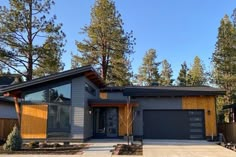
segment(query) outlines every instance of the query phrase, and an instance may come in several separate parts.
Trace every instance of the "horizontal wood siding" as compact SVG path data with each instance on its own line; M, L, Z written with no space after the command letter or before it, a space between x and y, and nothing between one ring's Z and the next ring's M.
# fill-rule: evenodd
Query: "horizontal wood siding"
M47 119L48 105L22 105L22 109L21 124L21 135L23 139L45 139L47 136Z
M119 107L119 136L125 136L123 135L127 134L127 107L125 106L121 107ZM129 123L128 122L129 126L129 132L131 135L132 131L132 127L131 122L132 118L132 114L128 114L130 115L128 119Z
M213 96L196 96L192 97L183 97L182 100L182 109L204 109L205 117L205 135L208 136L216 136L217 134L216 120L215 105L215 97Z
M0 139L5 140L7 139L7 137L12 130L14 126L15 124L16 126L18 122L17 119L10 119L4 118L0 118Z

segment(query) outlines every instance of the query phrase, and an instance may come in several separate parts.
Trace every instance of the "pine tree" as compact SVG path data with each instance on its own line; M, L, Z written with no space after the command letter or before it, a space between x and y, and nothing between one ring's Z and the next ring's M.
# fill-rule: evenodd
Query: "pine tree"
M178 85L181 86L187 86L187 78L188 70L189 70L185 61L182 65L181 63L181 67L178 78L177 77L178 83Z
M62 39L56 39L49 37L48 39L43 46L47 50L44 54L38 61L38 63L42 66L36 66L35 70L34 71L34 76L40 77L56 73L62 71L64 68L64 63L61 62L62 54L64 51L65 53L64 49L60 48L64 45L59 45L57 44L61 41L57 41Z
M131 74L129 70L130 70L130 64L129 55L133 53L134 40L132 33L126 33L123 29L123 24L120 13L116 9L114 1L110 0L96 0L95 4L91 12L91 22L89 26L85 26L82 30L84 34L87 34L88 38L76 43L78 49L81 54L81 57L77 55L73 55L72 59L72 63L73 67L87 65L89 64L95 66L103 79L107 84L121 85L125 85L129 84L129 79ZM122 79L127 81L121 82Z
M161 73L160 82L162 86L171 86L174 80L172 79L173 73L171 66L171 64L169 64L167 60L164 60L162 63L162 69Z
M205 85L206 81L207 81L206 76L204 70L204 66L201 60L197 55L194 59L194 62L191 68L188 73L187 77L187 81L188 85L193 86L200 86Z
M215 82L219 87L225 90L226 90L225 102L226 104L230 104L236 102L236 29L231 21L227 15L225 15L223 19L221 21L220 26L218 30L218 39L216 43L216 46L215 51L213 54L212 61L214 64L214 72L213 74Z
M22 139L21 139L19 130L16 125L13 128L12 132L8 135L6 143L3 145L3 149L8 151L12 151L19 150L21 149L22 141Z
M158 67L160 63L156 61L157 56L156 54L156 50L154 49L149 49L145 54L144 59L143 57L143 62L141 67L139 67L139 75L138 73L137 78L139 82L139 84L143 85L150 86L154 83L159 83L160 76L158 72Z
M33 77L33 71L35 67L41 67L45 69L50 69L50 66L45 67L43 59L48 57L48 55L53 56L55 55L51 53L61 53L64 45L64 40L65 34L61 30L62 24L55 24L56 16L49 17L51 6L55 4L54 0L41 1L37 0L9 0L9 8L5 6L0 6L0 62L4 64L8 67L20 74L26 78L26 80L31 80ZM56 43L59 48L57 52L51 49L52 48L44 45Z

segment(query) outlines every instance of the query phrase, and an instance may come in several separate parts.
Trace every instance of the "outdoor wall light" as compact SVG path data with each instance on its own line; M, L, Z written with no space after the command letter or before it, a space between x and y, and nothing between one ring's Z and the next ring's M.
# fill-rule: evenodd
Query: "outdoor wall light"
M207 112L209 116L211 113L211 111L209 110Z
M92 113L92 109L90 108L88 112L91 116Z

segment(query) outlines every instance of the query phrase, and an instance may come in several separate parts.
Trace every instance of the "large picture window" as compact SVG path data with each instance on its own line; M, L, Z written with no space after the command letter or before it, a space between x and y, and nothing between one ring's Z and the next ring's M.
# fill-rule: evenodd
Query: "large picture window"
M47 90L43 90L39 91L27 94L26 96L25 94L25 101L28 102L48 102L48 94Z
M30 103L42 103L43 102L48 104L48 115L47 132L49 137L58 136L68 136L70 131L70 125L71 95L71 83L67 84L65 84L56 86L48 87L47 89L34 92L25 94L25 102Z

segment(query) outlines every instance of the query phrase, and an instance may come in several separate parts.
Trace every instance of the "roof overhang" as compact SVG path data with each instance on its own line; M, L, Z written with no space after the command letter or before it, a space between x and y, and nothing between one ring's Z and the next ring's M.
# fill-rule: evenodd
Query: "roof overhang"
M80 76L84 76L89 80L94 83L97 87L101 88L105 86L105 85L102 79L93 67L89 65L90 66L85 66L74 69L61 72L43 77L38 78L33 80L21 83L8 86L1 89L1 90L4 94L4 96L15 96L19 97L22 92L23 91L30 88L41 87L46 84L48 84L56 82L65 81L66 79L75 78Z
M142 97L145 96L151 97L152 96L211 96L224 95L225 93L225 91L217 88L207 87L181 87L171 86L169 87L128 87L124 89L124 96Z
M139 104L135 101L133 101L127 102L126 100L122 100L106 99L89 99L88 102L89 106L94 107L117 107L126 106L127 104L132 106L136 106Z

